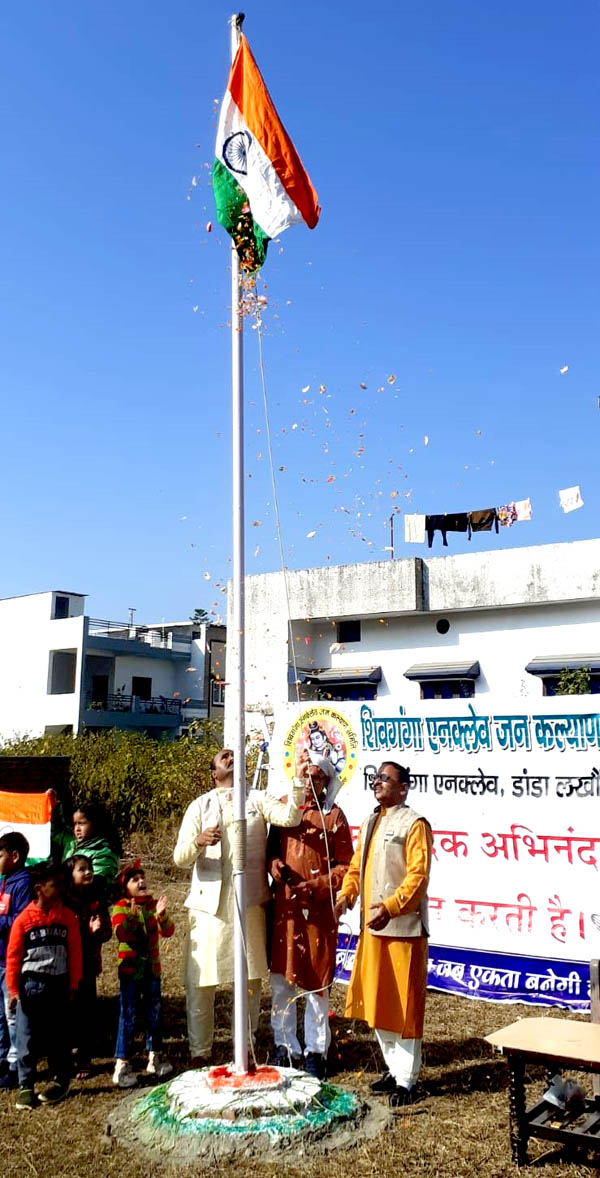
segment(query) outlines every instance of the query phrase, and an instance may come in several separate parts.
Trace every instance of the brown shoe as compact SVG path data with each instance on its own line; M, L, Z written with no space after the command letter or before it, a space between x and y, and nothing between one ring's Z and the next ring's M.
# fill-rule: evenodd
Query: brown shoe
M195 1056L190 1059L189 1068L191 1070L195 1070L204 1068L209 1067L211 1062L208 1057L200 1056Z

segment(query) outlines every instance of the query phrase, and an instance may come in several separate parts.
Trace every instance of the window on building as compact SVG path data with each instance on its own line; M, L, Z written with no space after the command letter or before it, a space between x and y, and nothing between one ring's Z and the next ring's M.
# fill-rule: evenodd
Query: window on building
M478 661L469 660L464 662L427 664L417 664L410 667L404 672L406 678L419 683L421 699L435 699L472 698L475 694L475 680L480 676L480 666Z
M225 702L225 684L222 682L214 679L211 684L211 702L213 706L224 706Z
M197 640L201 638L201 631L197 630L192 630L191 635L192 640Z
M55 725L46 725L44 729L44 735L73 735L73 724L57 724Z
M64 619L69 617L69 596L56 595L55 599L54 618L57 619Z
M152 677L132 676L132 695L142 700L150 700L152 696Z
M356 643L361 641L361 620L345 620L337 623L337 641L340 643Z
M597 652L589 654L573 654L545 656L536 656L525 667L526 672L542 679L543 696L556 696L562 679L563 694L600 694L600 656Z
M472 698L475 694L475 683L471 680L439 680L431 682L421 682L420 687L420 694L421 698L426 700L437 699Z
M75 691L77 656L77 651L58 651L50 651L49 682L48 694L71 694Z

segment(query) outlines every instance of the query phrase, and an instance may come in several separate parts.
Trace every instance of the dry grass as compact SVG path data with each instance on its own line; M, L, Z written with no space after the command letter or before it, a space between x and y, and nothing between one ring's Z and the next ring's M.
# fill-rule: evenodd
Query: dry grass
M516 1174L509 1152L507 1078L505 1064L484 1041L483 1035L516 1018L541 1013L535 1008L497 1006L430 993L428 997L420 1100L408 1113L397 1115L393 1127L375 1140L328 1158L303 1158L296 1153L274 1165L252 1165L253 1178L320 1178L326 1169L329 1178L346 1178L350 1167L354 1178L377 1175L381 1178L472 1178L477 1174L497 1178ZM98 1069L90 1081L74 1087L68 1099L57 1108L41 1107L33 1113L16 1112L14 1094L0 1093L0 1131L3 1144L1 1178L149 1178L171 1178L195 1172L158 1160L153 1164L103 1137L108 1114L121 1097L111 1086L110 1073L117 1014L115 948L108 945L99 990ZM182 903L186 890L181 874L171 870L163 849L173 845L172 833L166 830L132 849L143 853L152 885L169 893L178 928L174 939L163 946L165 1029L165 1052L178 1069L186 1063L185 1013L181 980L181 943L185 919ZM338 1013L332 1024L337 1055L335 1081L365 1095L382 1062L366 1025L350 1023L342 1017L344 990L335 986L332 1001ZM529 1147L535 1170L556 1178L574 1178L591 1172L584 1155L565 1156L558 1147L534 1140ZM231 995L225 991L218 993L216 1062L231 1058ZM266 1059L271 1047L267 995L265 995L258 1039L258 1058ZM213 1176L245 1178L249 1166L211 1163Z

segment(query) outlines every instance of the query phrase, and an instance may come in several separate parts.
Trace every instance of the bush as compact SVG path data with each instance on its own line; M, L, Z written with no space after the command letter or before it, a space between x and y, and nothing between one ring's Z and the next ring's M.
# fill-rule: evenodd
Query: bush
M157 741L141 733L113 730L72 736L55 734L34 738L17 738L0 746L0 756L70 756L71 788L75 803L100 803L106 806L120 833L124 835L136 830L150 830L166 819L180 820L187 805L197 796L211 787L209 769L211 760L221 745L220 725L205 721L198 724L192 736L175 741Z

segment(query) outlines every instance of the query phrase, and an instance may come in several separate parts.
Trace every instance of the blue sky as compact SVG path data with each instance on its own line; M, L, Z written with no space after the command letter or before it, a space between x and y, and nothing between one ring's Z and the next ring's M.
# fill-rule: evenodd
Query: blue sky
M292 567L386 558L391 511L437 512L476 509L531 496L534 519L494 534L435 540L434 554L582 539L596 535L598 511L598 202L597 55L600 9L592 3L431 1L404 8L390 2L286 5L275 10L262 1L247 10L245 31L282 117L318 190L323 212L317 230L291 229L271 248L259 287L269 302L263 317L268 392L286 561ZM187 1L30 2L0 9L3 61L2 286L2 597L56 587L87 592L91 615L123 619L132 605L139 620L186 618L196 605L223 610L222 588L230 571L229 243L215 219L209 182L218 107L228 77L228 6ZM279 568L254 330L246 338L247 570L258 573ZM584 509L564 516L557 490L579 483ZM424 555L427 549L405 544L397 515L397 556Z

